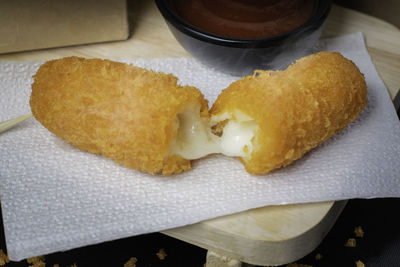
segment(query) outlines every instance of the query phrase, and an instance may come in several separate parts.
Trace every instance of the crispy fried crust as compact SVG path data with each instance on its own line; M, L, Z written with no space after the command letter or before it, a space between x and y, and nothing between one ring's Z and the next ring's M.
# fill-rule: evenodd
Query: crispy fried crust
M169 156L168 152L171 142L175 139L178 127L176 117L185 107L194 103L201 103L201 116L208 116L208 107L207 102L199 90L193 87L184 87L177 85L177 78L169 74L157 73L129 65L100 59L86 59L75 57L70 57L47 62L41 66L34 77L30 102L32 112L35 118L58 137L79 148L94 153L99 153L127 167L144 171L153 174L160 173L166 175L177 173L190 169L190 161L177 156Z
M322 52L301 59L283 71L256 71L253 76L248 76L232 84L221 93L211 109L210 113L217 115L227 112L232 113L238 109L255 119L259 128L253 141L253 151L249 157L241 159L249 173L256 174L262 174L291 163L345 127L350 122L355 119L367 103L366 83L363 76L355 64L338 53Z

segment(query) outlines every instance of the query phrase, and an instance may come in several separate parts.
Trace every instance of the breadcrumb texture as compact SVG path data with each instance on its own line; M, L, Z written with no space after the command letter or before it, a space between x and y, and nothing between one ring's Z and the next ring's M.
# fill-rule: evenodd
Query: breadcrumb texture
M170 145L176 137L179 121L175 118L186 106L201 103L201 116L208 116L208 104L201 92L193 87L177 85L177 77L170 74L158 73L130 65L101 59L87 59L75 57L70 57L49 61L41 66L34 77L30 104L33 115L44 126L60 138L80 149L105 156L129 168L136 169L152 174L160 174L169 175L191 169L190 161L175 155L168 155Z
M167 254L163 248L162 248L156 253L157 257L161 260L164 260L167 256Z
M210 111L213 116L225 113L233 113L237 109L254 118L259 128L253 140L253 151L249 156L241 159L247 171L252 174L263 174L275 169L286 166L302 156L308 151L320 144L345 127L358 116L367 103L367 96L366 85L364 77L355 64L338 53L330 52L321 52L300 59L283 71L256 71L253 76L248 76L233 83L220 94Z
M133 257L131 257L124 265L124 267L136 267L137 258Z
M26 259L27 263L29 264L28 267L45 267L46 265L45 261L45 257L43 256L37 256L39 257L34 257Z
M364 232L361 226L357 226L356 228L355 226L354 232L357 238L358 237L362 237L360 238L364 237Z
M2 249L0 249L0 266L4 266L5 264L10 262L8 255L4 253Z
M355 238L350 238L346 241L345 246L348 247L356 247L357 243Z

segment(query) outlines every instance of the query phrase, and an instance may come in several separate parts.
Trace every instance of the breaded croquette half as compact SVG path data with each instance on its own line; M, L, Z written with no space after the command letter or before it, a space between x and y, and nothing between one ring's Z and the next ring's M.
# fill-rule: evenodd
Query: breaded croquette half
M239 146L246 154L240 158L249 174L263 174L275 169L288 165L345 127L358 116L367 103L367 95L365 79L355 64L338 53L328 52L321 52L300 59L283 71L257 71L252 75L235 82L222 92L210 110L215 132L222 137L226 134L236 136L232 132L226 133L226 131L236 131L239 140L246 134L245 143Z
M70 57L46 62L39 69L34 77L30 102L32 113L39 122L58 137L79 148L94 153L98 153L130 168L141 170L148 173L169 175L190 169L190 161L170 152L170 147L178 135L179 122L178 115L186 109L196 114L198 120L208 119L208 104L201 92L193 87L177 85L177 77L170 74L158 73L127 64L98 59L86 59L75 57Z

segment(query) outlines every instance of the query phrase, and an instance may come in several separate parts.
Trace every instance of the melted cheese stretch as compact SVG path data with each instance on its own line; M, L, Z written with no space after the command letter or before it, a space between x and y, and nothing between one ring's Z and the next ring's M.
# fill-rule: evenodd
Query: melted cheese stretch
M170 150L170 154L176 154L181 156L186 159L195 159L203 157L209 154L218 153L233 157L244 157L252 152L252 140L257 126L254 120L243 114L236 115L234 120L230 114L225 114L221 116L210 119L200 117L200 106L195 105L187 108L177 116L179 127L177 137L171 146ZM228 120L223 129L222 135L220 137L212 133L211 126L223 120Z

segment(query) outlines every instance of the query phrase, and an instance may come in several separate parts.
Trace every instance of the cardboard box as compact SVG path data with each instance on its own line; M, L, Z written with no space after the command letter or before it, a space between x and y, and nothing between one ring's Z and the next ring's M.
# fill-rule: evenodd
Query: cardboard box
M127 39L129 35L129 30L126 0L0 0L0 53L4 53L28 50L93 43Z

